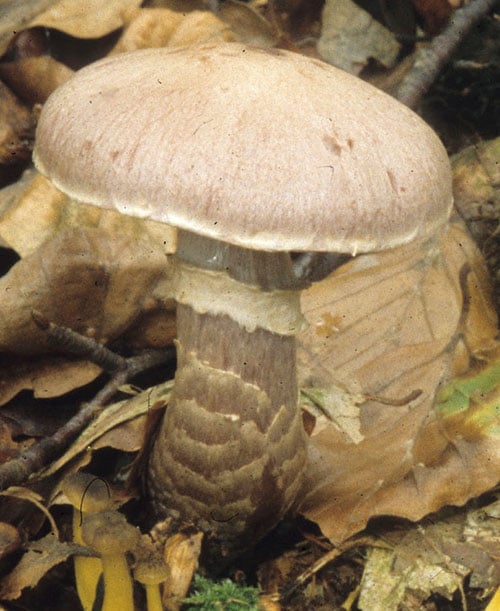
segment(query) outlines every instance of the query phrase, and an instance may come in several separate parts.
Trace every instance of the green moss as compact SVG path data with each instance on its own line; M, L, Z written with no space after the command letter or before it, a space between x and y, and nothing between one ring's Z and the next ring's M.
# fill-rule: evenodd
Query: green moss
M250 610L248 611L258 610L258 590L253 587L248 587L239 585L229 579L225 579L220 582L215 582L195 574L193 585L193 591L191 595L183 601L187 605L182 608L188 611L209 611L216 610L233 611Z

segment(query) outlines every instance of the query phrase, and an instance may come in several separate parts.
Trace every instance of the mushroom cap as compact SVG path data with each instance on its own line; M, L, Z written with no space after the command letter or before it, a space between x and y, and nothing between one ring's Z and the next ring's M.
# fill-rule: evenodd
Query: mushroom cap
M91 514L84 518L82 526L82 536L84 543L102 555L109 554L124 553L131 550L138 544L140 537L140 533L137 528L128 523L124 515L117 511L113 510L106 510Z
M145 585L156 585L166 581L170 574L170 570L167 564L163 560L162 558L152 557L148 557L137 561L134 570L134 576L136 580Z
M83 69L53 93L42 110L37 132L34 156L36 167L60 189L75 199L131 215L159 221L243 247L262 250L364 252L393 247L430 234L446 222L452 201L450 165L446 151L432 129L416 114L386 94L355 77L318 60L282 50L253 48L235 42L190 47L149 49L108 57Z
M89 473L78 471L65 476L60 488L74 508L85 513L92 513L108 509L113 503L109 486L105 480Z

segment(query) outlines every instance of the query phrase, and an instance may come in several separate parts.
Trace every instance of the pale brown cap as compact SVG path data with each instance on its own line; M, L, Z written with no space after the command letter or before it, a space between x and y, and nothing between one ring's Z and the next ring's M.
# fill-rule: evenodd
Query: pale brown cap
M450 165L446 152L434 132L416 114L387 95L355 77L315 59L280 50L262 50L233 43L184 48L143 50L106 58L78 72L49 98L39 120L34 158L38 169L63 191L76 199L131 215L152 219L248 248L268 250L363 252L392 247L432 233L447 220L452 201Z
M78 471L66 476L62 482L61 489L73 507L85 513L92 513L101 511L110 508L113 503L110 488L105 480L89 473Z
M138 543L140 539L140 534L139 530L127 522L125 516L117 511L111 510L104 510L90 515L84 518L82 526L82 536L83 540L87 545L101 554L125 553L125 552L133 549Z

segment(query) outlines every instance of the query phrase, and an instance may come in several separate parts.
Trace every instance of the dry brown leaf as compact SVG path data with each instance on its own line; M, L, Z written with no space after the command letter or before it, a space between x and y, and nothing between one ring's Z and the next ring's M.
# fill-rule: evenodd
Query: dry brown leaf
M30 104L43 103L53 91L73 74L73 70L49 55L22 58L15 61L0 63L0 76L22 100Z
M38 26L56 29L72 36L80 38L99 38L123 26L128 12L139 7L143 0L108 0L104 2L97 0L55 0L50 2L50 6L30 21L27 27L34 27Z
M323 9L322 22L322 33L317 45L318 52L324 60L346 71L358 75L367 64L371 57L387 68L393 67L399 54L400 46L394 35L351 0L327 0Z
M173 383L170 381L149 389L130 399L119 402L109 406L85 429L60 458L52 462L48 468L43 472L44 476L52 475L61 469L80 455L86 454L90 455L92 450L104 447L112 447L125 451L137 451L144 445L145 425L145 418L152 410L161 409L168 400ZM121 438L122 427L124 427L125 435Z
M211 12L207 11L193 11L185 16L173 33L168 46L180 46L206 43L211 42L229 42L237 40L228 25Z
M0 191L0 239L24 257L0 281L3 288L0 298L0 350L22 353L37 353L46 348L44 334L33 324L31 313L35 308L43 312L55 322L76 324L81 331L93 326L97 319L103 336L110 330L110 335L126 330L131 343L136 347L163 346L175 337L175 323L171 308L164 309L162 282L168 266L164 254L175 250L175 230L165 225L137 219L72 202L40 175L32 170L25 173L20 181ZM101 372L96 366L82 361L68 363L54 358L31 358L20 363L11 361L2 368L0 380L0 405L25 388L33 391L37 397L59 396L94 379ZM137 281L129 281L138 274L139 285L136 292ZM148 309L156 303L160 309Z
M31 155L31 148L30 143L33 137L35 121L33 115L25 106L20 103L4 84L0 82L0 165L7 166L16 164L28 161Z
M93 451L103 448L113 448L125 452L139 452L144 444L144 439L145 423L143 418L136 417L119 425L115 425L115 423L109 424L111 428L100 437L92 446ZM162 403L161 407L165 407Z
M274 30L267 20L254 8L249 4L233 0L228 0L220 5L218 13L218 17L228 25L236 40L246 43L261 47L271 47L277 45L279 41Z
M0 522L0 559L19 548L21 540L18 530L13 526L5 522Z
M360 609L370 611L395 611L407 607L408 596L421 608L427 598L436 593L451 601L457 589L462 592L464 577L468 576L471 587L480 589L487 594L500 584L500 568L498 564L500 545L499 519L489 513L499 508L499 500L488 507L455 514L440 520L427 520L415 527L387 532L383 535L384 548L374 548L369 551L364 571L358 605Z
M454 171L453 176L453 181L455 196L455 205L466 221L471 224L474 237L483 243L484 239L484 231L477 231L474 223L482 220L483 224L489 220L496 228L500 222L500 166L499 162L500 156L500 137L490 141L484 141L472 146L468 147L456 155L452 159Z
M500 313L500 157L500 137L490 141L482 142L465 149L453 157L455 203L486 259L494 279L494 296L496 308Z
M166 271L167 263L161 248L147 242L94 229L69 229L43 244L32 254L16 263L0 281L0 350L24 354L53 351L47 340L45 332L39 329L32 319L32 310L37 310L50 321L84 333L91 328L96 339L106 341L123 333L139 315L141 311L155 305L151 298L153 290Z
M164 8L144 8L139 10L134 14L111 53L116 53L143 48L195 44L200 44L206 42L240 40L262 46L275 44L268 23L254 11L247 6L229 2L225 3L216 16L208 10L195 10L187 12L180 12Z
M2 0L1 8L0 31L0 56L4 54L12 39L16 35L33 19L52 5L56 0L28 0L21 2L18 0Z
M44 242L58 231L62 215L67 213L67 197L52 186L47 179L32 169L25 172L20 180L0 191L0 235L3 241L13 249L22 257L30 255ZM79 219L77 215L74 227ZM83 226L91 224L87 222Z
M37 541L29 543L26 547L27 551L19 562L9 574L5 577L0 586L0 598L4 600L16 600L21 594L23 589L36 586L42 577L53 567L69 558L77 549L74 544L60 542L52 533Z
M25 357L21 358L11 355L1 360L2 366L0 373L0 405L3 405L23 390L31 390L35 398L45 399L60 396L74 389L85 385L91 382L101 373L101 369L88 361L69 361L64 357L47 357L30 359Z
M165 8L142 8L129 15L129 19L121 35L111 53L120 53L148 47L160 47L167 46L172 35L175 30L184 17L181 13Z
M2 0L2 17L0 21L0 55L3 55L15 36L27 29L36 27L47 28L52 28L73 36L83 38L99 38L123 26L128 12L140 6L143 0L108 0L104 2L96 0L44 0Z
M186 13L197 10L206 10L209 0L148 0L147 6L153 8L165 8L185 14Z
M497 321L488 299L487 274L477 249L461 224L455 220L441 243L413 244L394 251L358 257L304 294L303 309L311 327L300 341L299 362L303 386L327 393L338 387L343 392L366 396L359 407L358 440L342 427L342 420L324 416L318 418L311 439L307 494L301 509L309 519L314 520L332 541L338 542L363 528L371 516L395 515L415 520L445 504L460 504L495 485L500 474L500 458L497 439L486 435L473 440L444 430L432 408L437 387L452 376L468 371L473 359L496 347ZM465 264L471 266L466 293L467 308L463 317L464 289L459 275Z
M2 464L8 460L18 455L19 449L19 444L13 440L13 435L11 430L11 426L5 423L0 412L0 464Z
M105 211L93 206L74 202L58 190L43 176L33 170L27 170L21 180L10 186L0 190L0 238L24 258L35 252L44 242L69 228L97 228L111 235L115 234L133 241L149 241L155 249L160 249L165 253L175 252L176 230L168 225L126 216L113 211Z
M162 288L161 283L157 286L154 295L162 305L160 309L143 312L139 319L135 320L133 326L125 332L121 339L124 343L132 349L137 350L148 348L164 348L166 344L171 344L176 336L175 303L172 299L165 301L163 296L168 292L168 283L165 279L165 287Z

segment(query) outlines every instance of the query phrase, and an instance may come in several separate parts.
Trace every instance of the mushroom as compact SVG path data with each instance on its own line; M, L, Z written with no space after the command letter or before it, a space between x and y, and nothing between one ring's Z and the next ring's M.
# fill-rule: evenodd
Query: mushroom
M167 580L170 575L170 571L168 567L161 557L150 553L149 555L141 558L136 561L134 568L134 576L135 580L142 584L146 592L147 611L162 611L163 607L161 598L160 585Z
M302 483L307 444L299 409L294 340L304 325L300 309L300 292L308 283L293 272L291 251L356 253L382 250L435 235L446 223L452 203L450 166L447 155L437 136L417 115L381 91L321 61L282 50L253 48L235 42L194 47L143 50L104 59L82 70L52 95L40 115L34 157L36 165L60 189L80 201L173 225L180 228L172 284L177 303L178 363L173 394L150 456L147 482L156 511L188 519L235 551L264 535L295 505Z
M111 507L112 501L109 486L103 479L88 473L79 471L66 476L62 482L61 490L73 507L73 541L78 544L83 544L81 528L84 517L93 513L102 511ZM74 561L75 581L78 594L84 611L91 611L95 602L97 585L102 572L101 561L97 558L74 555Z
M84 543L100 555L104 579L104 597L101 611L134 611L133 592L133 585L127 560L126 552L131 551L138 543L140 539L140 531L128 523L124 515L112 509L88 515L84 520L82 526L82 536Z

